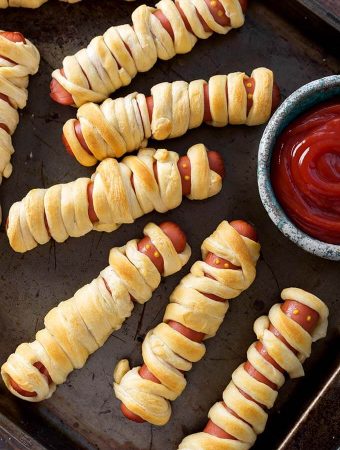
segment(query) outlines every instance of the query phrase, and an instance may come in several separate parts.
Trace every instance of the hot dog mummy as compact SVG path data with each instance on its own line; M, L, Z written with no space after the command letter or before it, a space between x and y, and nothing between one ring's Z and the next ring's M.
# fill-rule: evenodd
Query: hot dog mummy
M204 260L194 263L189 274L183 278L170 297L170 302L166 309L163 322L147 334L142 346L144 365L130 370L127 360L120 361L115 370L114 376L115 380L114 387L115 395L123 403L122 410L125 416L132 420L139 422L147 421L156 425L163 425L168 422L171 414L170 402L176 399L182 392L186 385L184 373L190 370L193 363L198 361L204 356L205 347L202 341L215 335L224 318L229 306L228 300L236 297L249 287L254 280L256 273L255 267L259 256L260 246L254 228L242 220L229 223L224 220L202 244L202 252Z
M221 190L224 173L224 165L221 156L216 152L207 150L203 144L196 144L189 149L186 156L179 157L177 153L163 149L141 149L136 156L127 156L121 162L108 158L99 164L92 178L80 178L72 182L53 186L48 189L32 189L23 200L12 205L6 225L10 244L16 252L25 252L47 242L52 238L58 242L64 242L69 236L76 237L82 236L92 230L111 232L124 223L132 223L137 218L153 210L164 212L177 207L181 203L183 194L192 200L205 199L216 194Z
M34 9L39 7L47 1L48 0L0 0L0 9L2 9L10 7L18 7L29 8ZM70 3L75 3L81 0L60 0L62 1Z
M181 136L191 129L198 127L204 122L216 127L220 127L232 124L258 125L267 121L280 100L280 92L274 81L272 71L265 68L256 68L249 77L241 71L227 75L218 75L211 77L209 81L197 80L188 83L184 81L164 82L154 86L149 97L139 93L134 93L122 98L105 100L100 106L94 103L88 103L80 107L77 113L77 119L71 119L63 126L63 141L68 151L83 165L90 166L108 157L119 157L138 148L146 146L149 138L160 140Z
M284 374L287 372L292 379L304 375L302 364L310 355L312 343L326 335L328 320L328 308L319 298L303 290L295 288L283 289L281 296L285 303L274 305L270 310L268 316L263 316L257 319L254 324L254 330L258 340L249 347L247 354L248 359L246 363L241 364L232 374L232 380L223 393L223 400L214 404L208 413L209 421L203 432L190 435L184 439L179 446L179 450L248 450L254 444L258 434L264 431L268 415L267 410L272 407L278 394L278 390L283 384L285 380Z
M38 71L40 59L39 53L36 47L19 32L0 31L0 184L3 177L7 178L12 174L11 156L14 152L11 136L14 132L18 124L19 120L18 108L23 109L26 105L28 95L27 88L29 79L29 75L33 75Z
M54 71L52 75L53 79L51 83L51 98L61 104L80 106L87 102L101 102L120 87L128 85L138 72L146 72L154 66L158 58L167 61L176 55L190 52L199 38L206 39L214 32L221 34L225 34L233 28L241 27L244 22L244 11L247 5L247 0L175 0L162 0L157 3L155 8L144 5L139 6L132 14L132 26L127 24L109 28L103 35L95 37L86 48L82 49L72 56L67 56L63 61L63 67Z
M2 7L2 9L10 7L19 7L35 9L47 2L47 0L0 0L0 10ZM82 0L59 0L61 1L69 3L76 3ZM124 0L127 1L134 1L132 0Z
M35 342L21 344L2 366L1 375L8 389L15 395L27 401L35 402L50 398L57 385L63 383L71 371L83 367L89 355L103 345L111 333L121 327L126 318L130 316L135 302L142 304L150 299L153 291L158 287L162 276L169 276L180 270L187 262L191 253L184 233L174 222L164 222L160 226L150 223L144 228L144 238L140 240L131 240L123 247L111 249L108 266L89 284L78 290L73 298L62 302L48 313L44 320L45 328L37 333Z

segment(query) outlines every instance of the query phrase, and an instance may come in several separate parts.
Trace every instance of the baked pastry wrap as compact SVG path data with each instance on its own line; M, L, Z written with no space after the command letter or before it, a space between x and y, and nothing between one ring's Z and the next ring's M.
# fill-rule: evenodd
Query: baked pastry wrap
M149 138L160 140L182 136L189 130L200 126L204 122L205 102L204 85L208 85L210 111L212 119L209 124L215 127L222 127L229 124L236 125L244 124L251 126L265 123L270 117L272 109L274 76L272 71L263 67L252 70L251 77L255 86L250 109L248 111L246 81L249 77L243 72L237 72L226 75L216 75L207 80L195 80L189 83L184 81L166 82L160 83L152 87L151 92L153 102L152 119L148 110L147 97L143 94L135 92L122 98L112 99L107 99L100 105L93 103L86 103L78 109L77 118L68 120L63 127L63 135L76 159L85 166L90 166L108 157L114 157L118 158L127 153L146 146ZM78 139L75 126L79 121L83 137L88 148L86 149L81 145Z
M44 320L45 328L37 332L35 341L19 345L16 350L1 367L1 375L10 392L22 399L33 402L37 402L51 397L57 386L64 383L71 370L82 368L90 355L103 345L112 332L118 330L131 314L135 302L142 304L149 300L161 281L161 275L148 256L137 249L138 239L129 241L125 246L111 249L109 259L109 265L90 283L79 289L72 298L62 302L48 313ZM169 276L180 270L187 262L191 253L190 247L186 244L184 251L178 254L168 236L156 224L150 223L144 228L144 235L148 236L164 260L164 276ZM24 391L35 392L36 396L29 397L22 395L12 387L10 379L14 380ZM38 361L47 369L50 380L35 365Z
M3 35L4 31L0 29L0 184L3 177L7 178L11 175L12 171L11 157L14 152L11 137L17 127L19 120L18 109L23 109L26 105L28 96L27 85L28 87L29 76L34 74L38 71L40 59L39 53L36 47L27 39L23 42L14 42L8 39Z
M172 293L161 324L148 332L142 345L143 358L149 370L161 382L158 383L142 378L139 372L140 366L130 370L125 359L118 363L115 372L114 392L116 396L129 410L143 419L155 425L165 425L171 417L171 404L183 391L186 385L185 372L191 369L193 363L198 361L205 355L205 345L190 339L168 325L168 321L175 321L197 332L205 334L205 339L213 337L222 323L229 306L228 300L238 296L251 285L255 278L256 272L255 266L259 256L260 244L239 234L227 221L223 221L212 234L202 244L202 259L210 252L220 258L226 259L239 268L237 270L216 268L202 261L195 262L191 268L190 273L184 277ZM224 299L224 302L211 300L207 295L212 294ZM211 275L214 279L205 276L205 274Z
M35 9L47 2L47 0L0 0L0 9L2 8L15 7L19 7ZM69 3L76 3L82 0L59 0L61 1ZM126 1L130 1L132 0L128 0Z
M236 439L222 438L207 432L196 433L186 437L179 446L178 450L248 450L254 444L258 434L264 431L268 415L266 410L272 408L278 394L277 390L282 386L285 380L284 372L288 373L291 378L299 377L304 375L302 364L310 355L312 342L326 336L328 321L328 309L324 302L312 294L301 289L295 288L287 288L282 291L281 296L284 301L298 301L299 305L292 312L293 316L301 314L300 308L306 306L318 314L318 319L311 334L304 329L297 321L286 315L282 308L282 304L275 304L270 310L268 316L263 316L257 319L254 324L254 331L259 341L265 348L276 367L258 351L258 342L252 343L247 352L248 361L267 382L257 380L247 372L243 362L232 374L232 379L223 393L223 402L218 402L213 405L208 414L209 419L223 431ZM274 327L291 347L290 349L270 328L270 324ZM312 315L308 315L305 319L307 323L313 320ZM244 397L243 392L256 401ZM267 384L273 383L276 389Z
M77 237L82 236L92 230L111 232L124 223L133 223L135 219L154 210L163 213L178 206L182 201L182 185L180 173L177 164L179 157L177 153L163 149L143 149L135 156L127 156L120 163L110 157L101 162L91 178L80 178L72 182L53 186L47 189L32 189L24 199L13 204L10 209L7 224L7 234L11 247L18 252L25 252L34 248L39 244L45 244L52 238L58 242L63 242L69 237ZM218 193L222 186L222 177L210 169L206 147L202 144L195 144L187 152L191 167L191 191L187 198L194 200L205 199ZM91 222L89 214L90 200L98 220ZM92 194L89 198L89 183L93 183ZM155 173L154 164L157 170L157 180Z
M221 34L225 34L233 28L241 27L244 22L244 16L239 0L224 0L220 2L227 16L230 20L230 25L222 26L214 18L204 0L177 0L177 4L182 10L190 25L192 32L188 31L182 16L172 0L162 0L157 3L155 8L145 5L139 5L132 14L132 25L127 24L111 27L101 36L95 37L86 48L81 49L74 55L65 57L63 61L63 68L54 70L51 76L73 97L74 105L78 107L88 102L100 102L107 98L111 93L124 86L128 85L138 72L146 72L154 66L158 58L164 60L169 60L177 54L189 53L199 38L206 39L214 32ZM173 29L174 39L170 35L153 12L160 9ZM197 14L201 16L211 31L206 32Z

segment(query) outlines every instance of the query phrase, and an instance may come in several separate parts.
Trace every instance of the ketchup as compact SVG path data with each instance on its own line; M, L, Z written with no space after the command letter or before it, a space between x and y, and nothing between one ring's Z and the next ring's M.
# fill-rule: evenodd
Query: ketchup
M330 101L320 104L295 120L283 131L276 144L273 154L271 172L271 181L276 197L287 214L298 227L309 235L327 243L340 244L340 96Z

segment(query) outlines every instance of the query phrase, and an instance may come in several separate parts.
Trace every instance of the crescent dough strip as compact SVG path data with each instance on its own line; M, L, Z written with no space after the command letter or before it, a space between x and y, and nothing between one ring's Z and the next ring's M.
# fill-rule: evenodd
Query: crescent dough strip
M83 367L89 355L101 347L113 331L118 330L130 315L134 305L131 297L140 304L144 303L150 299L153 291L157 288L161 280L160 274L148 256L137 250L138 240L131 240L123 247L110 249L109 266L103 270L97 278L77 291L72 298L62 302L48 313L44 320L45 328L37 333L35 342L21 344L2 366L1 375L8 389L15 395L27 401L35 402L50 398L58 384L64 383L71 370ZM191 251L187 244L183 253L178 254L168 236L156 224L150 223L144 228L144 234L148 237L164 259L164 276L168 276L177 272L184 266L190 257ZM10 378L26 391L38 393L35 397L24 397L16 391L9 382ZM52 381L49 385L45 376L33 365L40 361L47 369Z
M71 119L66 122L63 129L63 133L72 150L74 155L80 163L86 166L94 165L98 160L102 160L108 157L119 157L126 153L147 145L147 140L151 137L157 140L173 138L183 135L190 129L198 127L204 122L204 80L196 80L189 83L184 81L164 82L152 87L151 92L153 103L152 119L150 121L147 105L147 100L144 94L133 93L123 98L105 100L101 105L90 103L85 104L79 108L77 115L85 141L92 155L81 147L75 133L75 119ZM220 127L232 124L258 125L266 122L270 118L272 108L273 74L271 70L264 68L253 69L251 76L255 83L252 106L247 115L247 92L243 81L249 77L243 72L231 73L227 75L218 75L211 77L208 81L209 101L212 119L209 124L215 127Z
M255 266L259 256L260 247L258 243L240 235L227 221L223 221L217 228L212 235L205 240L202 245L202 254L204 258L209 251L219 257L227 259L240 268L236 270L215 268L202 261L195 262L189 274L185 276L170 296L170 302L166 309L162 323L148 333L142 345L142 352L145 363L153 375L159 380L160 384L144 379L139 374L139 367L129 370L125 359L117 365L114 389L116 397L124 403L129 410L151 423L157 425L163 425L168 422L171 414L170 402L176 399L182 392L187 384L183 372L190 370L193 362L199 361L205 355L205 347L203 343L194 342L169 326L167 322L173 320L195 331L205 333L205 340L215 335L224 318L229 306L228 300L238 296L252 284L256 274ZM213 294L227 300L224 302L218 302L210 299L202 293ZM207 278L205 274L211 274L215 279ZM123 364L124 368L119 367Z
M23 42L13 42L6 38L0 34L0 183L3 177L7 178L12 174L11 156L14 152L11 137L17 127L19 120L18 108L23 109L26 105L28 94L27 90L28 82L28 76L34 74L38 71L40 59L39 53L36 47L27 39ZM10 103L1 98L1 94L7 96ZM5 126L9 132L1 127L1 125ZM0 29L0 33L4 31Z
M179 450L247 450L254 444L258 434L264 431L268 415L261 406L246 398L239 389L267 408L272 408L278 392L266 384L257 380L247 373L242 363L232 374L232 380L223 392L223 401L238 417L230 413L221 402L214 403L208 414L209 419L216 425L236 439L220 438L205 431L187 436L178 447ZM289 288L282 291L281 296L283 300L294 300L313 309L319 316L318 322L312 334L307 333L304 328L283 312L280 304L275 304L270 310L268 316L263 316L257 319L254 324L254 330L257 337L264 346L271 358L292 377L304 375L301 363L309 355L311 342L326 336L328 321L328 308L319 298L301 289L295 288ZM284 375L265 359L255 347L257 343L253 343L249 348L247 354L248 360L257 371L280 388L284 382ZM284 343L268 330L271 322L288 343L299 352L295 355ZM284 354L284 347L290 354Z
M91 179L81 178L69 183L56 185L46 189L32 189L23 200L13 204L9 212L7 232L10 244L16 252L25 252L47 242L52 238L58 242L64 242L69 236L76 237L82 236L92 230L111 232L124 223L132 223L137 218L152 211L165 212L178 206L182 200L182 184L177 162L180 157L177 153L163 149L143 149L138 152L137 156L127 156L119 163L114 159L107 158L98 166ZM207 198L216 194L221 190L222 177L210 169L206 148L202 143L191 147L187 153L191 166L191 192L187 197L193 200ZM90 221L88 210L89 206L88 185L93 182L93 205L98 221L94 223ZM156 179L153 167L156 163L158 180ZM133 174L133 186L131 180Z
M29 8L34 9L39 7L44 4L48 0L0 0L0 10L1 8L14 7L18 7ZM61 1L69 3L76 3L82 0L59 0ZM133 1L131 0L125 0L128 1Z
M225 34L233 28L241 27L244 22L244 15L238 0L221 0L226 16L230 17L230 26L222 26L217 23L211 14L204 0L177 0L177 5L181 8L191 27L192 33L188 31L175 3L171 0L160 0L155 7L162 12L171 25L174 35L174 41L155 15L155 9L146 5L139 6L132 14L132 20L133 26L127 25L110 27L104 34L93 39L86 48L79 51L75 54L64 59L63 64L64 76L59 68L51 74L72 96L75 104L78 107L88 102L101 102L120 87L128 85L138 72L146 72L154 66L158 58L165 60L172 58L176 55L190 52L194 46L198 38L206 39L214 32L221 34ZM212 31L206 33L199 19L198 12ZM99 54L98 45L102 50Z

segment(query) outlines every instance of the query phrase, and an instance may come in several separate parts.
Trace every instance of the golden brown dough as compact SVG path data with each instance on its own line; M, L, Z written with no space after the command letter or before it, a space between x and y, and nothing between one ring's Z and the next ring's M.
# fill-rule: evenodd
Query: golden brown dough
M255 266L259 256L260 244L240 235L227 221L223 221L212 234L202 243L202 252L203 260L209 251L218 257L226 259L239 268L238 270L216 268L202 261L195 262L189 274L184 277L170 296L170 302L166 309L162 323L148 332L142 346L143 359L152 374L159 380L160 384L142 378L139 373L140 366L130 370L123 359L124 367L117 366L114 388L116 397L123 402L128 409L145 420L156 425L163 425L168 422L171 415L171 407L170 402L176 399L183 391L186 385L186 380L183 373L191 369L192 363L200 360L205 355L205 347L203 343L194 342L169 326L167 321L175 321L197 332L205 333L205 340L215 335L224 318L229 306L228 300L238 296L251 285L255 278L256 272ZM212 300L204 294L213 294L226 300L222 302ZM206 278L205 273L213 276L216 279Z
M164 60L172 59L176 54L190 53L198 38L205 39L214 33L225 34L233 28L241 27L244 22L244 16L239 0L221 0L226 15L230 18L230 26L219 25L212 16L204 0L176 0L187 18L193 32L188 31L178 10L172 0L162 0L157 3L155 8L144 5L139 6L132 14L132 26L128 24L110 27L102 36L95 37L86 48L79 50L76 54L66 57L63 61L64 76L59 68L51 74L66 91L72 95L74 104L78 107L88 102L101 102L120 87L128 85L138 72L146 72L154 66L158 58ZM174 33L174 41L158 19L153 13L156 9L161 10L170 23ZM206 33L198 17L198 12L212 31Z
M4 126L7 130L0 126L0 185L3 177L8 178L12 172L11 156L14 152L11 136L14 132L18 124L19 120L18 109L23 109L26 105L28 95L27 88L29 79L29 75L33 75L38 71L40 59L39 53L36 47L27 39L23 42L13 42L1 35L4 30L0 30L0 124ZM9 102L2 98L1 95L8 98Z
M278 392L266 384L257 380L248 374L244 368L243 363L232 373L232 379L223 393L223 402L233 410L240 418L235 417L223 406L222 402L215 403L209 411L208 416L211 421L225 432L237 439L221 438L205 432L196 433L188 436L182 441L178 448L180 450L248 450L254 444L258 434L264 431L268 415L263 408L254 402L245 398L239 390L240 389L268 409L272 407L276 399ZM257 337L265 347L271 358L293 378L305 375L301 365L310 354L312 342L326 336L328 320L328 309L324 302L317 297L301 289L295 288L287 288L282 291L281 296L283 300L295 300L319 313L318 323L311 335L300 325L281 311L281 304L275 304L270 310L268 316L263 316L257 319L254 324L254 330ZM248 361L264 376L279 388L284 384L285 376L270 363L258 352L254 342L249 348L247 353ZM279 332L294 349L298 350L296 355L268 329L271 322Z
M189 83L184 81L166 82L155 85L151 90L154 105L151 122L148 113L146 98L144 94L132 93L123 98L107 99L100 105L93 103L87 103L79 108L77 115L85 141L92 155L87 152L80 144L75 132L75 119L71 119L66 122L63 129L64 135L76 159L85 166L90 166L108 157L119 157L138 148L146 146L149 138L160 140L181 136L189 130L200 126L204 120L204 80L196 80ZM243 80L249 76L242 72L213 76L208 81L209 96L212 119L210 126L221 127L230 124L235 125L244 124L252 126L265 123L271 116L273 83L273 74L271 70L264 68L253 69L251 76L255 81L255 88L252 107L247 114L247 94Z
M39 7L46 2L48 1L46 0L0 0L0 8L17 7L29 8L34 9ZM61 1L69 3L76 3L82 0L59 0ZM128 1L132 1L130 0L125 0Z
M2 366L1 375L8 389L15 395L27 401L35 402L50 398L58 384L64 383L70 372L83 367L89 355L102 346L113 331L118 330L130 315L134 305L131 296L138 303L143 304L151 298L152 293L158 286L161 280L160 273L148 257L137 249L138 239L130 240L124 247L110 249L109 266L104 269L97 278L77 291L73 297L61 303L47 314L44 320L45 328L37 333L35 342L21 344ZM164 261L164 276L168 276L180 270L187 262L192 252L187 244L182 253L178 254L168 236L156 224L150 223L144 229L145 236L149 236L151 241L160 253ZM36 392L37 396L31 397L20 395L11 385L10 378L16 382L21 388L29 392ZM48 383L46 377L33 365L39 361L47 369L52 381Z
M25 252L47 242L52 238L58 242L63 242L69 237L77 237L82 236L92 230L111 232L124 223L133 223L135 219L154 210L162 213L177 207L182 202L182 183L177 164L179 157L177 153L163 149L143 149L138 152L137 156L128 156L118 163L115 159L107 158L98 166L91 179L81 178L69 183L56 185L46 189L32 189L23 200L13 204L9 212L7 233L11 247L18 252ZM206 148L202 143L191 147L187 154L191 163L191 192L187 197L193 200L205 199L218 193L222 186L222 177L210 169ZM92 179L93 185L93 205L98 221L92 224L88 212L89 204L87 190ZM157 166L158 180L156 180L153 168L154 162ZM133 174L133 186L130 180Z

